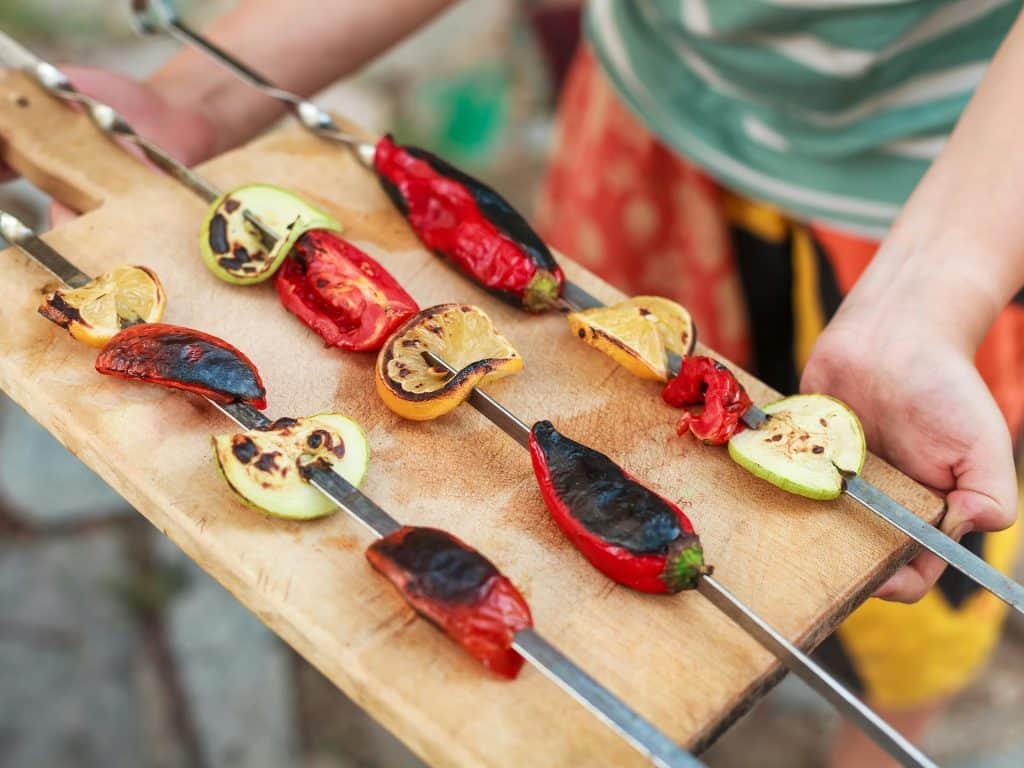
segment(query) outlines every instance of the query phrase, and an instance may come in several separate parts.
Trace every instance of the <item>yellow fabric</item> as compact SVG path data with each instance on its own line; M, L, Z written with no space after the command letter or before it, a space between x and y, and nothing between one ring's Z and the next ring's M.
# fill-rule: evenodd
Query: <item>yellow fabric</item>
M936 588L915 604L906 605L871 599L856 610L839 628L839 637L874 705L891 710L909 710L955 694L971 681L988 659L997 641L1007 606L988 592L980 589L954 610ZM1006 531L986 535L984 556L990 563L1006 573L1018 546L1020 525L1016 525Z
M794 308L794 355L797 371L802 370L808 359L812 348L817 337L824 325L824 312L819 299L819 284L818 265L811 236L805 227L795 226L793 230L792 245L792 257L794 273L793 298Z
M908 605L871 599L858 608L838 629L839 639L865 687L865 693L875 706L893 710L911 710L952 695L967 685L985 663L997 642L1007 607L999 600L980 588L957 608L952 607L937 588L916 604ZM795 340L794 357L800 371L824 323L824 310L820 302L818 264L809 230L766 205L729 195L725 196L726 213L731 223L772 244L790 241L794 273L793 300ZM1000 570L1009 574L1018 549L1021 524L1002 532L985 535L984 559Z
M726 216L731 223L744 229L763 240L771 242L782 242L790 232L791 224L779 210L765 204L756 202L727 192L723 192L723 203Z

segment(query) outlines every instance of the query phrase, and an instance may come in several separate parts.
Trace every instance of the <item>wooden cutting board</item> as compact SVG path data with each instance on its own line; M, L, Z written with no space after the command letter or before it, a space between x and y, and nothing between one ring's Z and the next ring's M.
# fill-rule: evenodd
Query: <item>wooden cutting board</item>
M588 671L681 743L695 749L705 746L780 677L774 659L695 592L661 598L637 594L609 582L579 557L550 520L535 484L527 453L468 406L432 423L403 422L383 406L372 389L373 355L325 350L320 340L280 307L271 286L234 287L215 279L202 265L196 239L205 205L185 188L139 164L76 114L17 73L0 74L0 148L4 159L49 193L89 213L47 234L45 239L91 275L125 262L146 265L161 275L169 297L165 321L211 332L236 345L255 361L268 388L270 414L299 416L336 409L358 420L367 431L374 457L363 490L403 522L442 527L482 550L521 588L531 604L538 629ZM446 766L643 765L625 743L529 666L514 683L496 680L412 612L362 557L370 535L344 514L304 525L266 518L234 499L211 462L209 435L231 429L225 419L195 397L99 376L93 369L95 353L35 314L41 292L54 281L14 248L0 253L0 387L291 645L428 762ZM525 358L525 371L488 389L527 423L548 417L565 433L603 451L662 493L685 504L720 580L798 644L810 649L913 552L909 542L849 500L819 503L791 496L755 478L730 461L725 450L675 437L676 412L661 402L658 385L641 381L572 337L560 315L528 316L490 297L425 251L368 172L343 151L291 127L206 163L200 171L222 188L265 181L291 189L337 216L349 237L385 265L424 307L441 302L472 302L484 308ZM931 522L938 518L942 505L925 490L875 458L868 458L865 476ZM621 293L566 259L567 275L607 302ZM743 380L758 403L773 398L769 389L748 376Z

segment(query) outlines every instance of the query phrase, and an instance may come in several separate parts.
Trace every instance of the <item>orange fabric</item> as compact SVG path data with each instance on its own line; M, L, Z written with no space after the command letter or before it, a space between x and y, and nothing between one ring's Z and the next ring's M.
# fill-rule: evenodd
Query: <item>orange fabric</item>
M748 361L749 339L740 281L736 273L721 193L715 183L652 136L615 97L591 55L585 48L574 64L564 89L553 158L538 209L537 226L547 241L630 295L656 294L672 298L687 307L695 320L700 339L727 357L742 364Z
M811 225L810 229L816 242L830 255L830 259L840 292L844 295L849 291L872 259L878 247L878 243L873 240L828 229L819 225Z
M1024 380L1021 375L1024 370L1024 308L1012 305L1000 314L977 352L976 365L991 391L1005 418L1015 439L1019 436L1024 426Z

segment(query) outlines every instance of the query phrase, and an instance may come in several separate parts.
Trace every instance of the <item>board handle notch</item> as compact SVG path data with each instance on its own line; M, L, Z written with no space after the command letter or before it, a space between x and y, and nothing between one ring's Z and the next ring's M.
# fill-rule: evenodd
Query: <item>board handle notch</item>
M130 196L133 189L154 181L155 175L98 129L87 116L49 93L25 73L14 70L0 70L0 160L57 201L82 214L97 208L110 198Z

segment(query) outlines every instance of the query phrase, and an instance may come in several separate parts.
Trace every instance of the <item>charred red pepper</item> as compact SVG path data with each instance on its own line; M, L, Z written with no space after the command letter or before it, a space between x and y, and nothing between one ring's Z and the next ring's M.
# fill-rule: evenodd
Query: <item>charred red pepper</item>
M678 506L645 487L606 456L562 435L547 421L540 421L531 428L530 447L534 471L544 500L557 525L591 564L614 581L642 592L673 593L695 587L701 575L711 573L711 568L705 564L701 545L690 521Z
M677 424L677 432L681 435L688 429L698 438L710 445L720 445L726 443L734 434L743 429L741 418L752 403L745 390L729 369L717 361L705 356L690 356L682 361L679 374L664 387L662 397L668 404L678 408L689 408L680 418Z
M245 402L259 409L266 407L264 386L253 363L237 349L219 338L184 327L154 323L132 326L118 333L100 352L95 363L96 370L103 374L133 379L200 394L220 403Z
M417 304L385 269L369 256L334 232L326 230L312 230L303 234L295 244L276 276L276 290L284 306L325 340L327 345L353 351L378 350L396 328L420 310Z
M450 260L481 285L512 304L533 311L543 311L554 306L562 291L564 276L549 249L521 215L494 190L422 149L397 145L388 135L376 144L374 164L386 191L427 247Z
M525 660L512 649L515 633L533 625L529 605L512 583L485 557L452 535L434 528L406 526L372 544L365 553L370 563L392 583L416 612L435 625L496 674L510 678L516 677Z

